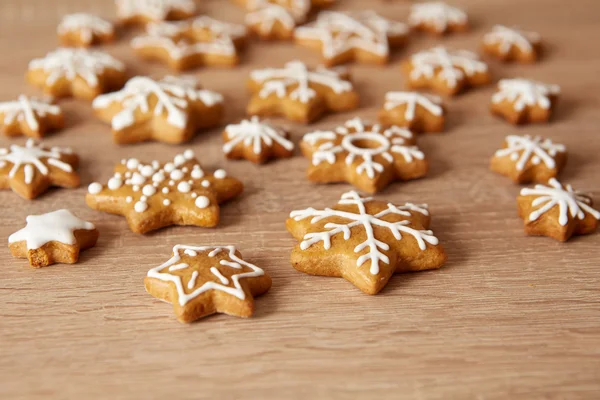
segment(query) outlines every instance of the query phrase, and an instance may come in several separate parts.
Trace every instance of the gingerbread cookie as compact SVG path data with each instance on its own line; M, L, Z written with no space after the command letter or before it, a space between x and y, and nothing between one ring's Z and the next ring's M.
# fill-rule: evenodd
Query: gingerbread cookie
M504 79L499 81L497 92L492 96L490 109L492 113L501 117L513 124L536 123L549 121L554 108L558 100L560 89L559 85L548 84L520 78L516 79Z
M305 21L312 6L311 0L241 0L237 2L245 6L248 11L245 20L247 26L250 31L262 39L270 40L273 39L281 39L285 40L293 38L294 34L294 28Z
M20 196L27 199L33 199L44 193L51 185L65 188L77 188L80 183L80 178L75 169L77 168L79 159L69 148L60 148L56 147L48 148L36 143L33 139L29 139L25 146L11 145L9 149L0 147L0 189L11 189Z
M572 235L583 235L592 233L597 229L600 218L600 212L594 209L591 198L575 190L569 185L564 186L554 178L550 178L547 185L537 184L534 189L526 188L522 189L518 198L518 209L520 217L524 220L526 234L536 236L547 236L563 242L568 240Z
M404 45L407 39L408 28L405 24L386 19L371 11L366 11L355 13L345 13L324 11L318 14L317 20L313 23L296 28L294 35L296 43L321 51L325 65L331 66L353 61L357 61L367 63L384 64L389 61L390 49Z
M430 132L442 132L444 128L446 112L440 97L416 92L388 92L385 96L385 103L378 115L380 122L384 124L401 126L417 133Z
M567 158L566 147L561 144L556 144L548 139L542 139L540 136L532 137L528 135L522 136L511 135L506 137L504 148L497 151L491 161L491 170L509 177L517 183L524 183L535 182L546 183L549 179L555 178L562 169L566 163Z
M256 70L251 73L249 87L253 95L246 110L249 115L268 116L284 116L293 121L305 123L312 122L329 112L338 112L351 110L358 107L359 97L352 84L346 71L329 69L321 67L310 69L303 63L299 61L287 62L284 68L271 68Z
M265 122L261 122L257 117L253 117L249 120L244 120L237 124L228 125L223 133L224 144L223 149L228 159L239 159L244 158L252 162L262 164L272 158L284 158L293 156L294 145L289 139L289 134L283 130L275 127Z
M469 26L467 14L460 9L446 4L442 2L426 2L412 5L408 21L413 30L426 32L441 35L453 32L463 32L468 30Z
M97 116L104 121L111 123L114 142L120 144L128 144L151 140L175 144L188 141L196 134L199 129L206 129L218 125L223 116L223 97L218 93L212 91L200 89L194 79L167 77L159 81L146 77L135 77L128 81L124 88L120 91L103 95L96 98L93 103L93 107Z
M246 318L252 316L254 309L254 296L262 295L270 289L272 282L270 277L260 268L243 260L241 255L234 246L199 246L177 245L173 248L173 257L163 264L150 270L144 280L146 291L154 297L173 304L175 315L180 322L191 322L215 313L221 313Z
M117 16L122 24L144 24L150 22L154 22L174 20L182 20L192 17L196 12L196 5L194 0L115 0L117 11Z
M516 61L524 63L532 63L537 61L541 54L542 48L540 34L533 32L525 32L514 28L510 28L500 25L496 25L492 30L483 37L483 50L487 53L503 61Z
M7 136L13 136L24 135L35 138L40 138L44 136L46 132L61 129L64 125L64 116L60 107L44 99L34 99L21 94L16 101L0 102L0 125L3 129L3 133Z
M27 258L31 266L38 268L57 263L63 263L72 264L78 261L80 251L93 247L96 243L99 236L99 232L92 223L84 221L72 214L69 210L63 209L40 215L31 215L26 218L27 226L11 235L8 240L11 253L14 257Z
M68 14L63 18L57 29L59 39L64 46L71 47L89 47L93 45L102 44L114 41L115 37L115 30L112 23L94 15L85 13Z
M125 216L131 230L137 233L145 233L171 225L192 225L204 227L214 227L219 223L220 204L237 196L243 191L243 184L236 179L228 176L224 170L220 169L209 175L200 165L191 149L176 156L173 161L163 164L155 160L149 163L143 163L134 158L123 160L116 166L114 175L108 180L107 184L93 183L89 185L86 201L89 207L101 211Z
M156 23L148 26L146 35L138 37L132 40L131 44L136 53L146 59L160 61L179 71L186 70L200 66L233 66L239 64L238 50L245 44L246 36L246 28L242 25L227 23L216 20L206 16L202 16L189 21Z
M90 100L103 93L120 89L125 81L125 65L106 53L84 49L60 48L47 54L44 58L36 59L30 62L27 78L30 83L41 88L49 95L55 97L75 97Z
M287 230L300 242L293 250L291 257L292 266L299 271L313 275L343 277L367 294L376 294L383 289L394 273L418 271L440 268L446 262L447 256L438 240L429 229L430 218L427 206L408 203L403 206L361 197L358 193L351 191L342 195L340 200L336 206L322 210L311 208L291 212L286 224Z
M304 155L311 160L311 165L307 171L308 180L318 183L324 183L347 182L364 191L371 193L380 191L393 181L398 180L406 181L423 177L428 169L428 164L423 153L415 145L414 137L410 131L394 126L372 125L356 117L333 131L318 131L306 134L302 140L300 147Z

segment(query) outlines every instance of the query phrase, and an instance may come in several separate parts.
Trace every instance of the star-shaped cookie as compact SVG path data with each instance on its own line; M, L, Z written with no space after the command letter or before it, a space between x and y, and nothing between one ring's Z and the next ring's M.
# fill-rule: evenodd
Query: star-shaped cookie
M439 35L454 32L463 32L469 29L468 17L466 13L460 9L449 5L440 1L433 1L414 4L411 7L411 11L408 18L408 21L413 30L427 32Z
M504 79L499 81L497 92L492 96L490 109L493 114L501 117L511 123L516 125L528 123L533 123L548 122L558 100L561 88L557 85L543 83L521 78L516 79Z
M191 322L215 313L221 313L241 317L251 317L254 309L254 297L266 293L271 287L271 278L260 268L243 260L241 255L234 246L199 246L177 245L173 249L173 257L163 264L150 270L144 280L146 291L154 297L173 304L177 319L181 322Z
M311 208L291 212L286 224L287 230L300 242L294 249L291 256L291 262L295 269L313 275L341 277L349 281L365 293L375 294L382 290L394 273L426 270L440 268L445 262L447 257L438 240L428 228L430 223L429 213L426 205L417 205L409 203L402 206L362 197L353 190L342 195L340 201L334 207L321 210Z
M395 125L406 128L416 133L431 132L442 132L444 129L446 111L441 98L437 96L423 94L416 92L388 92L385 96L385 102L383 107L378 114L379 121L384 124Z
M114 41L115 37L115 32L114 25L110 22L92 14L84 13L76 13L64 16L57 29L60 41L64 46L71 47L89 47L93 45L108 43Z
M299 24L305 21L312 7L312 0L234 0L238 3L245 7L248 12L245 19L246 24L250 31L260 38L265 39L282 39L284 40L293 38L294 28Z
M64 125L64 116L60 106L53 104L47 100L31 98L21 94L16 101L0 102L0 126L3 132L7 136L14 136L23 135L35 138L40 138L44 136L46 132L61 129Z
M196 12L196 4L194 0L115 0L115 4L117 9L117 16L121 23L126 24L144 24L150 22L154 22L172 20L182 20L192 17Z
M514 28L510 28L500 25L495 25L491 32L484 35L483 42L483 50L487 53L505 62L512 61L518 61L524 63L533 63L537 61L540 56L542 49L542 45L540 35L534 32L527 32Z
M107 184L93 183L89 185L86 201L89 207L101 211L125 216L131 230L137 233L144 233L172 225L192 225L204 227L214 227L219 223L220 204L234 198L242 192L243 184L235 178L228 177L225 171L220 169L211 174L202 169L192 150L187 150L174 158L172 162L163 164L155 160L147 164L133 158L123 160L116 166L114 175L108 180Z

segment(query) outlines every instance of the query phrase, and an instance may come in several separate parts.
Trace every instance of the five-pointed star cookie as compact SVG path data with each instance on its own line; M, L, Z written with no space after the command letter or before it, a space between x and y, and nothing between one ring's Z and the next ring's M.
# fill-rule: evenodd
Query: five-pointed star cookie
M27 258L31 266L38 268L47 266L56 263L77 263L80 251L93 247L96 243L99 233L94 224L84 221L72 214L69 210L63 209L40 215L31 215L26 218L27 226L16 232L9 237L9 248L13 257Z
M312 8L312 0L235 0L248 10L245 20L247 26L251 32L263 39L289 39L293 38L294 29L296 25L304 22Z
M514 28L510 28L500 25L496 25L492 30L483 37L483 50L487 53L496 57L503 61L517 61L525 63L534 63L540 56L542 48L540 35L534 32L525 32Z
M78 156L72 153L71 149L54 147L48 149L30 138L24 146L12 145L8 148L0 148L0 189L11 189L20 196L27 199L33 199L44 193L51 185L65 188L77 188L80 183L80 178L75 170L79 161Z
M131 230L137 233L144 233L171 225L192 225L204 227L213 227L218 224L220 211L219 204L234 198L242 192L243 184L235 178L228 177L225 171L220 169L211 174L204 171L196 159L193 150L187 150L183 153L178 155L170 162L163 164L155 160L149 163L144 163L134 158L123 160L116 166L114 175L108 180L107 184L93 183L89 185L86 201L89 207L101 211L125 216Z
M406 128L416 133L429 132L442 132L444 128L446 112L440 97L416 92L388 92L385 96L385 102L383 107L377 116L382 124L395 125Z
M428 228L430 221L429 213L426 205L407 204L400 206L359 196L357 192L351 191L342 195L340 200L336 206L322 210L311 208L291 212L286 224L287 229L300 243L294 248L291 258L292 265L299 271L314 275L342 277L348 280L365 293L376 294L385 286L392 275L399 272L419 271L439 268L445 263L447 256L437 239Z
M100 96L94 100L93 107L97 116L104 121L111 123L114 142L121 144L128 144L151 140L155 140L175 144L188 141L196 134L199 129L206 129L216 126L222 118L223 112L223 97L218 93L212 91L200 89L194 80L169 77L156 81L147 77L135 77L128 81L124 88L120 91Z
M417 3L411 6L411 11L408 20L410 26L415 30L441 35L452 32L465 32L469 27L467 14L460 9L438 1L432 2Z
M547 236L563 242L568 240L571 236L589 234L595 231L599 224L600 212L594 209L591 198L575 190L569 185L564 186L554 178L550 178L547 185L538 184L533 188L523 188L517 200L519 216L523 219L526 234L536 236Z
M407 39L408 28L405 24L386 19L371 11L365 11L357 13L345 13L325 11L318 14L317 20L313 23L296 28L294 36L297 44L320 50L326 65L331 66L353 61L382 64L387 63L389 59L390 49L404 44Z
M526 79L519 78L515 79L504 79L499 81L497 91L492 97L490 109L492 113L501 117L513 124L517 125L532 122L532 123L545 122L549 120L557 102L560 91L560 86L552 84L546 84Z
M355 118L347 122L333 131L318 131L306 134L300 145L303 154L312 161L307 171L308 179L314 182L321 183L348 182L360 189L370 193L374 193L381 190L394 180L409 180L423 177L428 169L428 164L423 153L414 145L415 141L413 134L408 130L394 126L385 126L369 124L359 118Z
M64 116L60 106L53 104L46 100L31 98L21 94L16 101L0 102L0 126L6 136L12 136L25 135L30 137L39 138L43 137L46 132L59 129L64 126Z
M144 24L150 22L155 22L171 20L182 20L192 17L196 12L196 4L194 0L115 0L115 4L117 9L117 16L121 23L126 24Z
M115 30L112 23L92 14L84 13L76 13L64 16L57 29L60 41L64 46L71 47L89 47L93 45L111 42L115 39Z
M173 257L163 264L150 270L144 280L146 291L153 296L161 300L172 303L177 319L181 322L191 322L215 313L221 313L241 317L251 317L254 309L254 297L266 293L271 287L271 278L260 268L243 260L241 255L234 246L198 246L176 245L173 249Z

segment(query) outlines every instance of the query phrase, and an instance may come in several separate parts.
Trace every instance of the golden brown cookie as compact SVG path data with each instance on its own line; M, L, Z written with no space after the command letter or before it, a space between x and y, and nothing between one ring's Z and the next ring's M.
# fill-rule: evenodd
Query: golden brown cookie
M312 7L312 0L236 0L236 2L244 6L248 11L245 19L246 25L251 32L260 38L265 40L292 39L294 34L294 28L299 24L304 23Z
M416 92L388 92L385 97L385 102L383 107L378 114L379 121L384 124L391 125L395 125L406 128L416 133L442 132L444 128L446 112L440 97Z
M575 190L569 185L564 186L554 178L550 178L547 185L537 184L534 189L528 188L522 189L518 198L518 209L519 215L524 221L525 230L526 234L534 236L547 236L563 242L568 240L572 235L583 235L592 233L597 229L600 218L600 212L594 209L591 198Z
M270 289L272 282L270 277L260 268L243 260L241 255L234 246L199 246L177 245L173 248L173 257L163 264L150 270L144 280L146 291L154 297L173 304L175 315L180 322L191 322L215 313L221 313L246 318L252 316L254 309L254 296L262 295Z
M26 199L34 199L46 191L49 187L54 186L66 188L77 188L80 183L80 178L75 170L78 166L79 158L68 148L60 148L56 147L48 148L36 143L33 139L29 139L25 146L13 145L8 148L0 148L0 189L11 189L20 196Z
M93 107L97 116L102 120L111 124L114 142L120 144L128 144L152 140L175 144L182 143L188 141L201 129L211 128L219 124L223 115L223 97L218 93L208 90L200 89L195 80L191 79L169 77L156 81L148 77L135 77L128 81L124 88L120 91L103 95L96 98L93 103Z
M196 4L194 0L115 0L117 12L117 16L120 22L124 24L144 24L150 22L181 20L192 17L196 12Z
M411 11L408 18L409 25L414 30L440 35L455 32L463 32L469 29L468 17L466 13L460 9L439 1L433 1L431 2L418 3L411 6Z
M204 227L214 227L219 223L220 204L239 195L243 189L242 183L236 179L228 176L224 170L220 169L211 174L202 169L192 150L187 150L174 158L172 162L163 164L155 160L149 163L143 163L134 158L123 160L116 166L114 175L108 180L107 184L93 183L89 185L86 200L87 205L96 210L125 216L131 230L137 233L145 233L171 225L192 225Z
M65 263L72 264L78 261L80 251L93 247L96 243L99 236L99 232L92 223L84 221L72 214L69 210L63 209L40 215L31 215L26 218L27 226L9 236L9 248L13 257L27 258L31 266L38 268L57 263Z
M490 109L493 114L501 117L513 124L538 123L550 121L549 120L558 100L561 88L557 85L547 84L525 79L519 78L517 79L504 79L499 81L497 92L492 96Z
M60 106L54 104L44 99L36 99L21 95L16 101L0 102L0 126L5 136L16 136L23 135L35 138L42 138L47 132L60 129L64 127L64 116Z
M115 30L112 23L94 15L86 13L77 13L64 16L57 29L60 41L64 46L71 47L89 47L95 45L107 43L111 42L115 40Z
M347 182L364 191L371 193L378 192L394 181L399 180L404 181L422 177L427 173L428 163L423 153L415 145L415 139L410 131L394 126L382 126L378 124L373 125L355 117L333 131L318 131L306 134L303 138L300 147L305 157L311 159L311 164L306 172L309 180L318 183L324 183Z
M534 32L527 32L521 31L515 28L510 28L500 25L496 25L492 30L484 36L482 45L483 51L505 62L512 61L516 61L524 63L534 63L539 59L542 49L542 45L540 35Z
M440 268L446 262L447 256L438 240L429 229L430 218L427 206L408 203L403 206L361 197L358 193L351 191L342 195L340 200L336 206L322 210L311 208L303 210L292 211L286 223L287 230L300 242L293 250L291 257L292 266L299 271L312 275L342 277L350 282L367 294L376 294L383 289L394 273L418 271Z

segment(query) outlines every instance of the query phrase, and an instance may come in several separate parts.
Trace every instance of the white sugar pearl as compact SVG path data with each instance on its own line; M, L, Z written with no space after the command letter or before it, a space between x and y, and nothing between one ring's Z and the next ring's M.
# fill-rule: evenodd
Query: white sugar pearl
M164 199L163 201L163 205L165 206L169 206L171 203L172 202L168 199Z
M200 169L193 169L191 173L191 177L194 179L200 179L204 177L204 172Z
M173 180L180 180L183 178L184 174L181 170L175 169L170 174L170 178Z
M218 179L222 179L226 177L227 176L226 171L222 169L219 169L215 171L213 175L214 175L214 177Z
M186 161L185 157L181 154L176 156L175 155L174 162L175 166L179 166L185 163Z
M154 186L150 185L145 185L142 190L142 193L146 196L151 196L155 194L156 193L156 189Z
M208 207L210 204L210 200L205 196L198 196L195 201L195 205L199 208L203 209Z
M137 185L142 185L146 180L142 175L138 173L134 173L131 179L132 184Z
M154 169L153 167L149 165L146 165L141 168L140 173L145 177L149 177L153 175L154 173Z
M88 186L88 192L91 194L97 194L101 192L102 190L102 186L100 183L94 182Z
M170 180L168 184L171 186L174 186L175 185L175 181L171 180Z
M195 198L199 195L197 193L193 192L191 195L192 198Z
M128 196L127 195L126 200L127 203L131 203L133 200L134 199L130 196Z
M146 202L147 200L147 196L144 196L144 195L140 197L140 201L142 202Z
M180 182L177 187L177 190L182 193L186 193L190 192L191 188L191 186L186 182Z
M184 151L183 156L188 160L194 159L195 155L193 151L194 150L188 149Z
M163 171L160 171L152 175L152 181L155 182L161 182L165 180L166 179L165 176L162 172Z
M139 213L141 213L147 210L148 206L147 203L141 201L137 201L134 206L134 210Z
M134 192L138 192L140 190L140 186L136 185L134 185L133 187L132 185L132 189Z
M168 194L170 192L169 188L165 187L162 189L162 193L164 194Z
M203 180L201 183L202 186L205 187L210 187L211 183L210 185L210 181L206 180Z
M160 164L159 161L155 160L153 160L151 164L154 169L157 170L160 168Z
M128 162L126 164L127 168L132 170L137 168L139 164L139 162L137 159L133 158L132 158L126 161Z
M183 170L182 171L185 173L189 172L189 169L186 167L185 167L181 169Z
M113 190L117 190L118 189L123 185L123 181L120 178L114 177L110 179L109 180L107 184L109 189Z
M174 167L173 163L167 163L163 168L165 172L169 173L175 169L175 165Z

